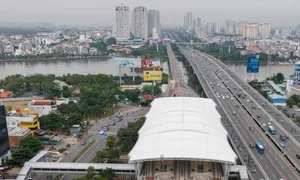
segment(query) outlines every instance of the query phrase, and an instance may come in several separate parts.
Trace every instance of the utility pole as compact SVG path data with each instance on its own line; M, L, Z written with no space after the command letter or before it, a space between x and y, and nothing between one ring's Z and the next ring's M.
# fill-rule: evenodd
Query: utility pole
M119 64L119 84L121 88L121 64Z

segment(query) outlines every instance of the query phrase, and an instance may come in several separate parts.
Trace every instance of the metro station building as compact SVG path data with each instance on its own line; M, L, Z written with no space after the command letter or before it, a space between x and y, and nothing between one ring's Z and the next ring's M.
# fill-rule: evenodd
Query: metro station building
M227 132L221 123L221 117L216 109L216 104L210 99L186 97L173 97L171 98L159 98L154 100L151 105L151 109L146 115L146 119L145 123L139 132L139 137L137 142L129 154L129 162L134 164L137 180L168 180L172 179L177 180L186 180L191 179L195 180L202 179L228 179L230 166L235 165L236 155L229 143L227 137Z

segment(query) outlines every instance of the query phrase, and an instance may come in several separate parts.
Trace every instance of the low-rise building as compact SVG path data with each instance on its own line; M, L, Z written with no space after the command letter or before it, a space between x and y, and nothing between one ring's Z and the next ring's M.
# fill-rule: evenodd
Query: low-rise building
M295 94L296 95L300 95L300 85L293 85L295 86L290 86L288 92L288 97L289 97Z
M276 94L271 94L267 96L269 97L268 98L272 103L273 105L278 106L286 106L286 98L283 96Z
M8 128L9 142L11 148L19 148L20 146L20 142L23 138L31 136L31 134L30 129L17 127L13 127L15 128Z
M6 116L7 127L10 128L14 128L18 127L28 129L32 132L32 136L35 130L39 128L39 123L38 118L39 120L38 112L34 111L29 111L25 110L21 111L17 110L13 110L13 111L8 112Z
M52 100L32 100L28 105L28 110L32 111L36 111L38 112L38 116L41 117L45 115L47 115L51 113L57 113L57 106L56 101Z

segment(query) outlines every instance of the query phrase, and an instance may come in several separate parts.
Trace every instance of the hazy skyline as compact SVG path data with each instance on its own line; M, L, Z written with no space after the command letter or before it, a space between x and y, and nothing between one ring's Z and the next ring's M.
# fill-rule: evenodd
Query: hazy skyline
M40 0L0 0L1 4L0 9L1 14L0 23L6 22L19 23L42 23L44 22L56 24L91 25L115 25L115 7L122 2L130 7L130 12L136 6L145 6L149 9L156 9L160 11L161 15L161 23L163 27L178 26L183 26L183 17L186 12L192 12L195 17L201 17L205 22L216 21L224 24L225 20L234 20L238 21L243 20L263 23L267 22L274 26L295 26L300 23L300 13L298 13L298 7L300 7L300 1L292 0L278 1L280 0L253 0L249 1L233 0L208 0L210 1L199 0L114 0L54 0L46 1Z

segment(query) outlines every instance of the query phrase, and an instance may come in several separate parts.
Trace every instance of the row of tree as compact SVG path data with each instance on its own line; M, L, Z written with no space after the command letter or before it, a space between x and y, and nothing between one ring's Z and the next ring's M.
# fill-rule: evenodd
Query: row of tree
M224 61L244 61L246 60L246 56L241 54L241 49L230 48L230 52L229 54L228 47L223 47L221 46L217 43L211 43L213 44L209 44L195 47L195 48L205 52L217 58L219 58ZM277 55L271 55L272 61L287 61L288 59L281 57L280 57ZM268 60L268 55L265 53L258 53L260 56L260 61L265 62L269 61Z
M147 45L147 46L135 49L132 49L131 55L134 56L139 56L143 58L160 58L161 60L161 62L167 62L168 60L167 49L165 45L159 44L158 47L158 52L157 50L157 46L155 45Z
M96 171L96 170L93 166L89 166L87 170L87 174L84 177L80 178L76 178L72 180L113 180L116 176L116 174L114 172L111 168L108 168L104 170L99 172L98 174Z

